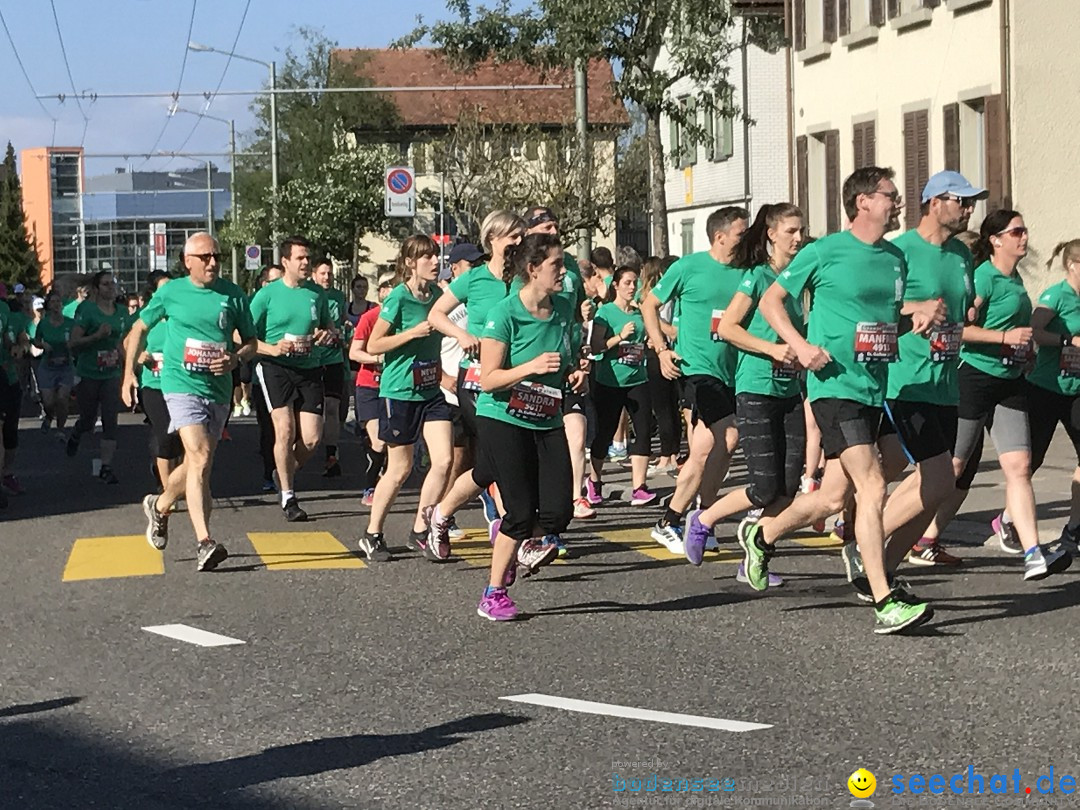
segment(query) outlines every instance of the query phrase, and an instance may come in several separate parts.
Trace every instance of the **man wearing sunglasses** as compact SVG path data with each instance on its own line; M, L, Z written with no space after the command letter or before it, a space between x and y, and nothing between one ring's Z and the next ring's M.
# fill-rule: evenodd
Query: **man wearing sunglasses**
M209 233L199 232L188 238L181 258L189 275L160 287L135 321L126 340L122 397L130 408L136 400L135 362L144 350L147 335L152 327L166 318L169 324L163 354L161 385L169 415L171 432L178 432L184 448L183 462L171 473L160 495L148 494L142 504L148 520L147 539L156 549L164 549L168 540L168 518L176 501L186 494L187 507L198 544L197 571L208 571L218 566L228 555L224 546L211 539L209 527L212 504L209 483L214 454L229 412L232 395L232 372L241 361L253 358L256 348L255 333L244 290L219 276L219 245ZM233 343L234 330L241 338L240 346Z

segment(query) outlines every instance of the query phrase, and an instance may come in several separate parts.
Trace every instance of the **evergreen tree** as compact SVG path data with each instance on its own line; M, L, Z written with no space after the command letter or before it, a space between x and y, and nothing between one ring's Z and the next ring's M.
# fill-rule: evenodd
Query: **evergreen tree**
M0 172L0 279L10 288L16 283L22 283L34 289L40 282L40 269L35 249L29 238L23 209L21 185L16 168L15 153L10 140Z

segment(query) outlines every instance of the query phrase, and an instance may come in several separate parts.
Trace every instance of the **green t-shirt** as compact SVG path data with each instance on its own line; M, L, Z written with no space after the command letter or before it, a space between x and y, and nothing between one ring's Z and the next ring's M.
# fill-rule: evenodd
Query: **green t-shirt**
M121 359L123 337L129 325L128 313L117 306L112 315L106 315L93 300L85 300L78 306L74 320L77 326L83 327L84 336L88 337L96 333L103 323L107 323L111 327L109 334L91 343L83 345L78 349L76 359L76 373L83 378L98 380L118 378L123 374Z
M957 239L950 239L940 246L930 244L913 228L891 243L903 252L907 267L904 300L914 302L942 299L946 306L946 322L925 336L909 332L898 339L899 359L889 367L887 399L955 406L959 400L958 368L964 323L972 298L971 276L972 260L969 250Z
M152 330L167 318L168 325L164 332L161 390L166 394L174 393L195 395L223 405L230 401L233 387L232 374L213 374L208 367L209 363L222 352L234 350L233 331L238 331L243 341L256 336L244 291L232 282L219 278L208 286L199 287L186 277L168 282L155 292L138 317Z
M976 268L974 276L975 298L982 302L975 324L989 330L1005 331L1029 325L1032 312L1032 305L1025 287L1018 273L1007 276L999 271L989 260ZM1013 346L1000 343L967 343L961 348L960 356L962 361L989 375L1005 379L1014 379L1020 377L1030 357L1030 349L1025 346Z
M601 306L595 315L594 330L599 323L604 325L609 338L620 334L626 323L631 323L635 326L632 335L604 353L595 365L596 380L603 385L622 388L635 386L647 382L647 372L645 357L645 346L646 334L644 322L639 309L633 307L626 313L612 301Z
M735 348L720 339L717 328L724 311L743 280L744 271L718 262L707 250L686 256L675 262L661 278L652 291L661 304L673 299L678 301L679 327L676 352L682 359L681 369L684 375L707 375L715 377L728 386L733 386L737 352Z
M137 376L140 387L162 390L161 376L164 360L164 348L167 335L168 319L159 322L153 326L147 334L145 350L151 357L151 365L139 364L137 368Z
M344 363L345 359L343 352L343 346L349 345L344 340L345 332L347 303L344 294L335 287L325 290L330 320L343 337L343 344L331 346L316 346L314 351L319 367Z
M778 398L787 398L799 396L801 391L800 379L802 374L799 364L778 364L770 357L748 352L738 351L735 378L735 389L737 393L749 393ZM772 343L780 343L780 338L761 313L757 305L765 291L775 282L777 275L769 265L761 265L747 271L737 291L747 296L753 303L742 324L750 335ZM791 321L801 332L805 333L801 296L787 296L784 301L785 309Z
M576 365L576 355L571 347L570 328L574 320L574 311L565 297L552 296L553 308L551 316L545 320L536 319L527 309L516 294L495 305L489 313L482 338L495 339L506 346L503 368L517 367L546 352L559 352L563 361L559 371L526 379L512 388L493 392L481 392L477 400L476 411L478 415L530 429L541 430L562 428L562 401L564 385L567 375Z
M833 359L821 370L808 372L807 388L809 401L828 398L846 399L874 407L882 407L887 384L888 364L896 359L898 324L906 270L903 252L884 239L873 245L862 242L849 231L828 235L804 247L775 281L792 296L801 296L805 289L812 293L807 340L812 344L827 350Z
M273 345L287 338L294 344L293 354L265 358L273 363L296 369L312 369L320 366L314 342L314 330L331 326L331 320L326 290L310 281L303 282L297 287L289 287L283 278L269 283L257 292L250 304L250 311L256 334L260 341Z
M13 357L11 355L11 349L15 345L22 330L19 325L21 321L17 316L21 313L12 313L6 302L0 300L0 367L10 385L16 383L18 378Z
M1035 367L1027 378L1034 384L1046 390L1070 396L1080 395L1080 349L1070 346L1066 347L1054 346L1039 346ZM1066 336L1080 335L1080 296L1066 280L1046 290L1039 298L1038 306L1052 310L1054 315L1045 327L1046 331Z
M483 333L488 314L494 305L508 297L507 285L502 279L493 275L487 264L483 264L469 270L451 282L448 289L461 303L466 305L466 331L471 335L479 338ZM470 361L466 355L461 362L461 367L467 367Z
M51 366L63 366L72 363L72 353L67 345L76 322L70 318L62 317L60 325L52 324L48 315L44 315L35 327L34 339L48 343L51 348L43 353L41 362Z
M81 302L76 298L64 304L62 308L62 314L66 317L74 320L77 310Z
M440 394L442 334L433 330L427 337L414 339L392 351L385 353L383 369L379 384L379 393L382 398L406 401L420 401L433 399ZM407 285L403 283L395 287L384 300L378 317L391 325L390 334L400 334L426 320L433 305L443 292L435 283L428 286L430 297L424 301L417 299Z

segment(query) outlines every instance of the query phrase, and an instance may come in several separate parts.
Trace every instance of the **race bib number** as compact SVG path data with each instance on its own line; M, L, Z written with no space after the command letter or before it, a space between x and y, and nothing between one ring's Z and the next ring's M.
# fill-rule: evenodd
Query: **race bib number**
M854 345L855 362L895 362L897 358L898 331L896 323L874 322L859 322L856 326Z
M616 362L624 365L635 366L639 366L643 365L645 358L645 347L644 343L620 343L617 348L617 353Z
M472 361L466 368L461 387L465 390L472 391L481 391L480 378L481 367L480 363L476 361Z
M98 370L111 370L117 368L119 364L119 353L117 349L107 350L98 351L96 355L96 362Z
M1060 353L1059 370L1059 376L1063 378L1075 378L1080 377L1080 349L1070 345L1062 348Z
M424 391L438 388L440 383L440 365L438 361L417 361L412 365L413 385L414 390L419 391Z
M1002 365L1009 367L1025 365L1029 360L1031 356L1031 345L1027 343L1023 344L1001 344L1000 357Z
M720 342L722 339L719 333L719 326L725 310L720 309L716 310L713 310L711 318L711 339L715 342Z
M512 387L507 409L509 415L526 421L539 422L548 420L561 413L562 399L562 392L555 388L538 383L522 382Z
M963 329L963 323L947 323L929 332L929 348L931 361L936 363L951 361L958 357L962 341Z
M791 379L799 377L802 369L797 360L789 362L785 361L779 361L772 359L772 377L775 379Z
M283 339L291 343L292 348L288 356L297 357L302 357L311 355L314 339L313 335L294 335L286 333Z
M151 353L150 358L150 362L147 367L153 377L160 377L163 365L164 359L163 353Z
M186 371L197 373L209 373L211 369L211 363L225 355L225 343L219 342L203 341L189 338L185 341L182 365Z

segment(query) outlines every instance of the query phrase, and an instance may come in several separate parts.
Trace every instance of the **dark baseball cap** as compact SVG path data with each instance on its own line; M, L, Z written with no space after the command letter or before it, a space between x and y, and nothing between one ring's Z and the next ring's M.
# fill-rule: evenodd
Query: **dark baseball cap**
M449 256L449 264L455 264L460 261L475 262L482 258L484 255L480 249L471 243L461 243L454 246L451 250Z

